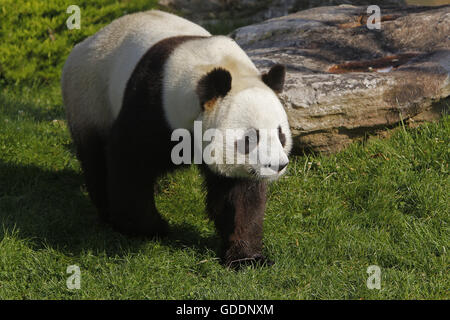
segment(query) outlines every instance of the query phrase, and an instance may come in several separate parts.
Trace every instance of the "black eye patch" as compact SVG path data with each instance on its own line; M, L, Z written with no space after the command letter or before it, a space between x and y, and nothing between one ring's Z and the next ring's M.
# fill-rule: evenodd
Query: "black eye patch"
M286 141L286 137L284 133L283 134L282 130L280 125L278 128L278 133L279 139L283 147L285 147Z
M247 154L251 151L258 145L259 141L259 130L255 129L249 129L244 136L244 138L238 141L235 141L235 146L238 151L243 154Z

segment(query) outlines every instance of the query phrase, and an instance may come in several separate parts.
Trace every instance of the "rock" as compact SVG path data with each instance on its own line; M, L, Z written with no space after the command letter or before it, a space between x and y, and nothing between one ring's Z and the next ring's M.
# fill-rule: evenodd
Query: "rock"
M218 24L226 22L226 24L248 24L286 15L293 12L303 9L326 5L350 4L363 5L377 4L378 5L405 5L405 0L311 0L159 0L160 5L177 11L188 19L204 25Z
M450 98L437 109L432 103L450 96L450 6L426 7L381 8L382 21L380 30L368 30L366 23L368 16L365 6L344 5L311 9L237 29L231 35L246 51L262 72L277 62L287 65L287 74L285 90L280 96L288 114L297 152L306 149L325 153L338 151L354 140L394 125L405 119L426 120L436 118L442 108L448 108Z

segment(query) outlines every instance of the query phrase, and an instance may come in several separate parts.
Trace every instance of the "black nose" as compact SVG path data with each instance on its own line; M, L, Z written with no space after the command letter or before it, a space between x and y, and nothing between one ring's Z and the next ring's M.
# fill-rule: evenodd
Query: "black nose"
M289 161L283 164L280 164L277 166L271 164L267 164L263 166L266 168L272 168L270 169L275 170L276 168L277 172L283 171L282 170L288 165Z
M278 167L278 172L282 171L288 164L290 162L285 162L287 163L282 164L281 163Z

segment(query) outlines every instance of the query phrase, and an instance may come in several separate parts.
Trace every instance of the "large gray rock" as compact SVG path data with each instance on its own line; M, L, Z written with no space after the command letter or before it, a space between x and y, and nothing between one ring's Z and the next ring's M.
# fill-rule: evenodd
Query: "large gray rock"
M400 9L381 9L382 21L380 30L368 30L367 25L367 7L341 6L315 8L238 29L230 35L245 49L260 70L265 70L275 63L283 63L288 67L285 91L279 95L288 113L294 138L296 150L309 149L324 152L335 152L356 139L367 134L396 124L403 120L411 118L426 120L437 116L436 108L432 107L433 103L450 95L450 6L434 7L408 7ZM444 107L450 103L440 103Z
M159 4L165 7L175 10L191 20L201 24L212 25L217 24L238 25L254 23L276 17L280 17L299 10L326 5L351 4L356 5L378 5L382 6L391 5L405 5L405 0L158 0Z

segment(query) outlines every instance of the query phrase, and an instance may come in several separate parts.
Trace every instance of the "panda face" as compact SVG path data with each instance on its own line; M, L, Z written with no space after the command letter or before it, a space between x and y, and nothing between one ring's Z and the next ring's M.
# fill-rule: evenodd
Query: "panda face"
M205 129L212 128L218 130L223 138L213 140L210 147L214 149L215 161L209 165L212 170L222 175L234 177L275 180L285 173L289 161L288 156L292 143L291 136L286 114L278 98L272 90L262 85L248 88L236 93L232 91L218 102L213 108L204 112Z
M231 73L224 68L216 68L202 77L197 86L197 92L203 111L202 116L204 136L208 130L215 130L209 142L203 143L203 155L210 155L209 160L205 161L213 171L224 176L240 178L250 178L274 180L285 173L292 141L287 116L275 92L280 92L283 87L285 75L285 67L280 65L274 65L268 73L251 75L234 74L234 80Z

